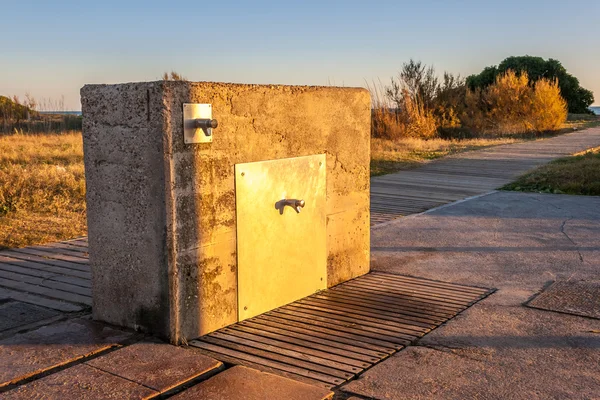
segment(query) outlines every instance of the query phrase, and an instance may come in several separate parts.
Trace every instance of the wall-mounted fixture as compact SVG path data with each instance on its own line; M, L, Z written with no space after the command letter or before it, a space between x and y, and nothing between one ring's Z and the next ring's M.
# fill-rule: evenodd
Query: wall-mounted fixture
M203 143L208 143L212 142L212 130L218 127L218 121L212 118L212 104L205 104L185 103L183 106L183 117L184 141L186 144Z

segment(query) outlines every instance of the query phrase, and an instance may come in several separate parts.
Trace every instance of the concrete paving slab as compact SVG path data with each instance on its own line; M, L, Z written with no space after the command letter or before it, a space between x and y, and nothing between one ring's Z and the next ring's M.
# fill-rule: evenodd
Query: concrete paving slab
M53 324L23 334L19 334L0 341L0 387L14 383L51 369L97 353L115 346L133 337L133 334L116 329L84 319L76 319Z
M47 308L21 302L17 301L8 301L0 303L0 332L16 328L59 315L60 313Z
M344 391L382 399L410 399L429 398L452 399L478 398L491 399L554 399L592 398L600 392L600 334L596 333L600 325L592 320L540 311L518 306L511 307L489 304L485 300L479 305L475 305L456 319L426 336L419 343L419 347L410 347L371 369L358 379L343 387Z
M416 347L409 347L369 370L357 379L341 388L343 396L356 395L360 397L382 399L455 399L474 398L497 399L597 399L600 392L600 321L583 317L528 308L523 305L543 289L551 280L592 280L597 277L600 257L600 197L545 195L499 192L417 216L406 218L372 230L373 270L415 275L464 284L497 287L497 292L421 339Z
M328 390L267 373L241 366L235 366L173 397L175 400L196 399L227 400L256 400L275 399L298 400L319 400L332 398L333 393Z
M553 311L566 313L600 319L600 281L560 281L552 284L527 304L530 307Z
M163 343L145 342L134 344L86 362L86 364L143 385L162 393L170 389L196 379L205 379L221 370L224 366L221 362L206 356L192 348L183 348Z
M34 399L39 400L46 399L50 400L65 399L91 400L108 399L147 399L159 394L146 387L102 371L87 365L81 364L32 382L2 394L2 398L6 400L27 400Z

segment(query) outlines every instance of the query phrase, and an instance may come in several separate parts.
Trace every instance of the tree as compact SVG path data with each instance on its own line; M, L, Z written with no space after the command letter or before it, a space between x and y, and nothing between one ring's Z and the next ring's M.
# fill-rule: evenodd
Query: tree
M495 83L497 76L504 74L509 70L515 71L517 75L524 73L528 74L530 85L534 86L539 79L546 79L549 81L557 80L561 95L566 101L568 105L568 111L572 113L590 113L589 107L594 101L594 97L592 92L580 86L579 80L568 72L558 60L552 59L544 60L542 57L527 56L509 57L504 60L497 66L486 67L480 74L468 76L466 83L470 90L483 89Z
M20 99L14 95L12 99L4 96L0 96L0 118L5 126L9 122L13 123L14 122L18 123L22 120L26 119L30 110L24 105L20 104Z
M408 63L404 63L397 77L391 79L391 85L385 88L386 97L395 105L395 114L396 124L400 129L396 130L399 136L418 137L432 137L436 134L437 126L435 118L432 112L433 104L439 85L434 68L425 66L419 61L415 61L411 59Z

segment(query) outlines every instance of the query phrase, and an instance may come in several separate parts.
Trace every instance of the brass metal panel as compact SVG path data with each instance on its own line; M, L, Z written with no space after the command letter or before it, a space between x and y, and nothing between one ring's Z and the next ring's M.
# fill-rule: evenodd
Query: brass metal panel
M238 315L240 320L252 317L327 288L326 217L326 155L308 156L235 165L238 271Z

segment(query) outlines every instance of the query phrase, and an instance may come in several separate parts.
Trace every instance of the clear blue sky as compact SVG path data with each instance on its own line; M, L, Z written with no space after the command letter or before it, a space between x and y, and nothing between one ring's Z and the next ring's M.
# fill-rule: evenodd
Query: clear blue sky
M164 71L175 70L191 80L202 80L235 82L361 86L374 79L386 81L397 72L402 63L412 58L434 65L440 73L445 70L466 75L479 72L485 66L497 64L507 56L525 54L556 58L589 89L595 92L596 104L600 104L600 1L507 0L503 2L471 1L302 1L151 1L3 1L0 7L0 32L2 39L0 66L0 94L8 95L30 93L37 98L65 98L65 108L79 111L79 88L87 83L111 83L159 79Z

